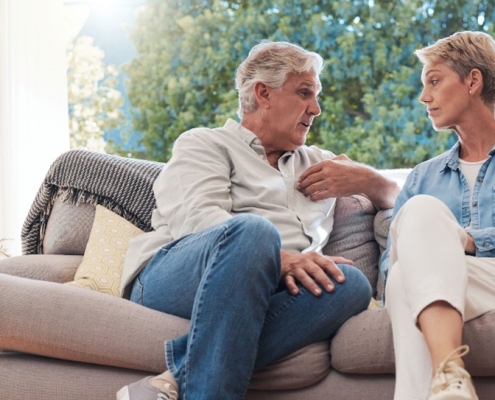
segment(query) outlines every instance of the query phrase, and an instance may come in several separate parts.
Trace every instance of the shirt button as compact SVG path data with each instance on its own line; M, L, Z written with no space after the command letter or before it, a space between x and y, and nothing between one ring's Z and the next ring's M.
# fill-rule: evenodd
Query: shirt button
M474 201L472 204L473 207L476 207L477 205L477 201Z
M483 183L483 178L479 177L478 176L477 181L481 183L482 181Z
M485 248L489 247L488 246L488 245L485 241L483 244L484 249Z

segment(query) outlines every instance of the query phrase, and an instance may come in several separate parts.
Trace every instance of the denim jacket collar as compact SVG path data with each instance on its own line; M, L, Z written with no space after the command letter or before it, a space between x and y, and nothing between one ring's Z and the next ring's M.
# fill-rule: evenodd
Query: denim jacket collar
M458 140L453 147L449 150L445 159L445 162L439 172L444 172L447 167L455 171L459 169L459 163L460 165L459 156L460 143ZM488 154L489 156L493 156L495 153L495 145L494 145Z

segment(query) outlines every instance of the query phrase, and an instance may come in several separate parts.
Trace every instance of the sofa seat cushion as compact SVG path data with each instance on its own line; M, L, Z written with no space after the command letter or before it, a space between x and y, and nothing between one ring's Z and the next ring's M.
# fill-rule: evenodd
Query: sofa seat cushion
M81 262L83 257L79 255L28 255L12 257L0 260L0 273L38 280L63 283L73 280L76 271Z
M188 332L190 321L150 309L124 299L89 290L84 290L56 283L39 281L0 274L0 342L0 349L10 350L62 359L158 373L163 372L166 368L164 353L164 341L175 338ZM326 377L330 370L329 341L312 344L298 351L254 374L252 384L257 390L274 390L307 387Z
M340 372L358 374L372 374L395 373L395 366L391 324L387 310L383 309L368 310L348 320L339 330L333 339L331 345L332 367ZM495 311L483 315L466 323L463 330L464 343L470 346L470 352L464 358L468 371L474 376L495 376Z

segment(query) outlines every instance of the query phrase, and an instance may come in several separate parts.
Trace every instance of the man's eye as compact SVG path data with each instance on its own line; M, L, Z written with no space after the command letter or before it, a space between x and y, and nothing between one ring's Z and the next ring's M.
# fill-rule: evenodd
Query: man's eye
M437 79L433 79L432 81L431 79L431 83L434 87L438 82L438 80Z

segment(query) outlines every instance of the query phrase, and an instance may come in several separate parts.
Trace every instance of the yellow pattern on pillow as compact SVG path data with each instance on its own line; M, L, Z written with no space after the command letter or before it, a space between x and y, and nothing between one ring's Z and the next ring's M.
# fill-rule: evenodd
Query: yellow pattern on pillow
M78 287L91 289L116 296L120 296L120 283L124 259L130 239L143 233L145 233L123 218L102 206L97 205L96 210L95 217L82 262L78 268L73 281L66 284Z

